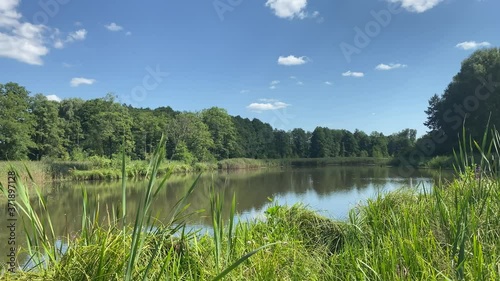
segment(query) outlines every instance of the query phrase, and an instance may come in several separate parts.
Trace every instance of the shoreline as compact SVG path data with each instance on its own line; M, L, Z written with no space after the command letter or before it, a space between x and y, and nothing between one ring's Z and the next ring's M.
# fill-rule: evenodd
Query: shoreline
M216 162L189 164L177 161L167 161L158 169L158 175L162 175L168 172L175 174L186 174L213 171L237 171L291 167L295 168L308 167L347 166L365 166L395 168L400 167L394 158L352 157L336 157L334 158L306 158L284 159L257 159L239 158L227 159ZM95 181L118 180L122 178L122 172L119 165L111 164L104 165L87 161L16 161L10 162L0 161L0 182L3 176L7 174L8 166L12 165L18 170L21 177L25 182L31 182L31 178L38 185L49 183L69 181ZM148 162L144 160L134 160L128 162L126 172L128 179L145 179L147 172ZM453 170L448 156L446 164L429 165L436 158L428 159L420 165L413 168L422 169L432 169ZM26 171L25 166L30 171L31 177Z

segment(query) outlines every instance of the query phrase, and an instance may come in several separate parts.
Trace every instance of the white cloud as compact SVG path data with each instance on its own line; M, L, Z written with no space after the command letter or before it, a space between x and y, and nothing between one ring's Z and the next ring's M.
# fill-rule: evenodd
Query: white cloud
M283 65L289 66L296 65L301 65L306 63L307 61L307 57L303 56L301 57L297 57L292 55L286 56L288 57L279 56L278 60L278 64Z
M129 36L133 34L129 31L128 31L124 34L127 36Z
M76 26L78 26L78 27L83 25L82 22L77 21L73 24Z
M481 42L469 41L465 41L467 42L463 42L456 45L455 47L465 50L468 50L475 49L483 47L488 47L492 45L488 42Z
M443 1L444 0L388 0L389 2L394 3L400 3L403 8L410 12L422 13L433 8Z
M113 22L108 25L104 25L106 26L104 27L110 31L113 31L114 32L123 30L123 27L119 25L117 25L117 24Z
M28 22L23 22L21 14L17 10L21 0L2 0L0 3L0 57L5 57L17 60L26 63L34 65L43 65L42 57L49 53L48 44L52 44L55 48L59 49L64 48L65 43L84 40L87 34L86 29L81 29L71 33L64 39L61 38L61 32L56 28L51 28L42 24L35 25Z
M329 85L329 86L333 84L333 83L329 81L325 81L324 83L325 85Z
M343 73L342 72L342 76L349 77L355 77L359 78L360 77L364 77L364 73L360 72L354 72L348 71Z
M63 62L62 65L64 68L70 68L74 66L74 65L71 64L66 62Z
M85 29L80 29L76 31L72 32L70 32L64 40L57 38L60 34L59 30L56 29L55 34L54 32L53 37L56 37L54 43L54 47L58 49L60 49L64 48L67 43L71 43L75 41L81 41L85 40L87 34L87 30Z
M296 18L302 19L306 17L307 15L305 10L307 5L307 0L267 0L265 5L273 10L274 14L281 18L286 18L291 19Z
M290 79L297 79L297 77L295 76L290 76Z
M54 42L54 47L58 49L60 49L64 48L64 42L62 40L58 39Z
M298 81L297 84L298 85L302 85L305 84L301 81Z
M259 112L271 110L276 110L288 107L290 105L275 99L261 99L256 103L252 103L246 107L250 110L252 111Z
M44 25L36 25L26 22L21 21L22 15L16 10L21 0L2 0L0 3L0 57L4 57L14 59L24 63L35 65L42 65L43 63L42 57L48 54L49 50L45 45L44 33L48 30Z
M72 32L68 35L68 39L73 41L75 40L80 41L85 39L87 34L87 31L85 29L81 29L74 32Z
M241 90L240 92L241 94L248 93L251 91L249 90L243 89L245 90Z
M63 100L56 95L47 95L46 97L49 101L53 101L60 102Z
M388 64L383 64L383 63L378 65L374 68L377 70L381 70L386 71L384 70L389 70L401 68L405 68L408 66L404 64L392 64L394 63Z
M274 80L270 82L270 85L269 89L273 90L277 88L277 85L281 82L278 80Z
M80 85L91 85L95 83L96 81L95 79L91 79L80 77L76 77L78 78L72 78L71 82L70 80L70 85L73 87L77 87Z

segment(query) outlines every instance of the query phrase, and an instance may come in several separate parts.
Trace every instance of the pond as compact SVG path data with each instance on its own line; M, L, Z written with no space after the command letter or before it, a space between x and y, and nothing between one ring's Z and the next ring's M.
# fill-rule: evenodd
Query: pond
M401 188L417 188L429 190L440 175L445 179L453 178L451 172L440 172L429 170L417 170L410 176L402 175L397 168L328 166L317 168L286 168L207 173L202 175L188 201L190 205L186 212L194 212L205 210L190 217L190 226L195 227L209 227L211 222L210 214L210 186L213 185L216 190L224 190L225 214L228 218L233 192L236 196L236 209L239 219L248 219L257 218L262 215L266 208L275 202L290 205L300 202L326 216L341 220L346 218L350 209L381 192L385 192ZM81 225L82 203L83 190L86 189L91 202L89 209L95 209L98 203L101 218L106 219L109 214L121 212L121 182L78 183L66 182L62 184L43 186L43 193L46 197L50 214L56 235L61 236L78 231ZM161 192L152 207L154 216L161 221L167 221L172 207L186 192L195 180L198 175L174 175L169 179L166 189ZM127 185L127 217L132 220L148 183L129 181ZM7 252L7 232L4 228L0 233L0 253ZM17 229L18 244L22 244L25 239L20 220ZM1 222L7 222L6 212L0 212ZM3 199L2 210L6 210L7 206Z

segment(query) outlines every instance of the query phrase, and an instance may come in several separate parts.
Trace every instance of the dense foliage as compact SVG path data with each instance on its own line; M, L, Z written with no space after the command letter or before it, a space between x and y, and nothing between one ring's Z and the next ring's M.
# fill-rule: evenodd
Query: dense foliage
M422 140L422 151L428 151L428 154L450 154L453 148L456 148L465 128L465 135L480 141L488 123L496 128L500 127L500 87L500 48L491 48L477 51L464 61L458 74L454 76L452 81L441 96L435 95L430 98L427 113L428 117L425 125L429 127L430 131Z
M42 93L31 96L24 87L12 82L0 85L0 160L20 160L24 159L39 160L44 158L70 160L83 160L91 156L100 156L110 158L119 153L124 145L126 153L133 159L148 159L163 134L167 136L166 146L168 159L190 162L207 162L231 158L252 158L259 159L282 158L361 157L382 157L395 156L411 148L415 141L416 131L407 129L388 137L376 131L368 135L361 131L335 130L318 126L313 132L307 132L302 129L294 129L290 131L279 130L257 119L251 119L228 115L226 110L214 107L197 112L178 112L167 106L154 109L144 108L136 108L116 102L115 98L111 93L102 98L87 100L72 98L58 102L48 100Z

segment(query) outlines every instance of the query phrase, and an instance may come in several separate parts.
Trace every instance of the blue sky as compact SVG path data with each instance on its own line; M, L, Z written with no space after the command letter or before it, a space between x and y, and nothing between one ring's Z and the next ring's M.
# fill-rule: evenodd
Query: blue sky
M196 111L213 106L225 107L230 114L259 119L281 129L303 128L311 131L317 126L353 130L357 128L368 132L377 131L389 134L407 128L415 128L421 136L426 130L423 124L428 100L434 93L441 94L459 69L462 61L478 48L499 45L500 2L495 0L381 0L377 1L355 0L160 0L143 1L51 0L35 1L0 0L0 83L15 81L34 93L43 93L55 99L78 97L85 99L102 97L111 92L118 96L119 101L141 107L170 106L176 110Z

